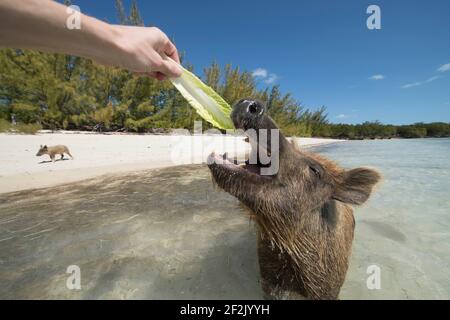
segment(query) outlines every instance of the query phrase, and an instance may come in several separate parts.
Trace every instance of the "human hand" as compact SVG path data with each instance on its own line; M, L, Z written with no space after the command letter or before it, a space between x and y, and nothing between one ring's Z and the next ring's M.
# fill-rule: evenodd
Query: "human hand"
M179 63L179 56L175 46L162 31L154 27L137 27L112 25L91 17L81 14L83 28L75 31L66 27L67 19L67 7L54 1L30 0L24 1L0 0L0 47L5 47L40 50L44 52L68 54L88 58L105 65L122 67L136 73L149 75L160 80L170 77L178 77L182 73Z
M138 74L147 75L162 81L168 77L179 77L182 71L179 65L180 62L177 50L175 46L162 31L155 27L112 26L114 30L114 42L118 52L111 52L111 56L111 60L117 60L114 64ZM172 59L164 59L165 55Z

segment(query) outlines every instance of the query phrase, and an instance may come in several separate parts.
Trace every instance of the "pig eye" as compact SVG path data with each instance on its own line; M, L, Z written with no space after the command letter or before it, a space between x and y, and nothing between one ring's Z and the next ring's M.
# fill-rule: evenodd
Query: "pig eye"
M321 175L321 172L319 168L316 166L311 165L310 167L309 165L310 170L318 177L322 176Z

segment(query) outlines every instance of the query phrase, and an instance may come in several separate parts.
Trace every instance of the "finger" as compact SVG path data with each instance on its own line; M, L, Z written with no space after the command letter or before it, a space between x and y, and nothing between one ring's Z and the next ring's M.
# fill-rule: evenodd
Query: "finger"
M177 49L175 45L169 40L168 40L165 45L164 49L164 53L175 61L175 62L180 63L180 61Z
M180 68L179 64L169 59L161 59L160 63L159 63L157 68L154 70L160 72L169 77L175 78L181 76L182 72L181 68Z
M132 73L138 76L148 76L152 78L156 79L160 81L166 80L166 76L163 74L159 72L134 72Z
M159 72L156 72L156 76L155 78L160 81L166 80L167 77L163 74Z
M147 73L145 74L151 77L160 81L162 81L166 79L166 76L163 74L159 72L149 72L151 73Z

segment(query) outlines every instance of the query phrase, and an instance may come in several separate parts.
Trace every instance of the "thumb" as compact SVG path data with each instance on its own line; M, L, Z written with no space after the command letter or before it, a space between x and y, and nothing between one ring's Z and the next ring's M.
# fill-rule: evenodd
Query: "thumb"
M177 63L170 59L162 59L162 62L155 71L158 71L164 74L169 77L174 78L181 76L182 72L181 68Z

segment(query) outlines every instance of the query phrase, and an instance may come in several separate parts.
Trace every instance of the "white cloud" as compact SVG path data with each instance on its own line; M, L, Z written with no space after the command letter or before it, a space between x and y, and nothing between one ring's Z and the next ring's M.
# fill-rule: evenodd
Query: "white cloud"
M445 72L450 70L450 63L446 63L448 64L445 64L441 66L436 70L440 72Z
M433 76L433 77L426 79L428 80L417 82L406 84L401 87L404 89L419 86L420 86L424 84L432 82L440 78L440 76Z
M374 75L368 78L370 80L382 80L386 77L385 76L381 74L378 74Z
M411 83L403 85L402 88L404 89L413 87L422 85L424 83L420 82L414 82L416 83Z
M434 76L430 78L425 81L425 83L431 82L435 80L440 78L440 76Z
M258 68L256 69L252 72L252 76L255 77L259 77L266 78L268 74L267 70L262 68Z
M277 75L273 73L269 73L267 69L261 68L257 68L252 72L252 76L255 78L261 79L267 84L271 84L275 82L279 78L278 75Z
M275 82L278 78L278 76L277 75L272 73L272 74L269 75L267 79L266 79L263 81L267 84L271 84Z
M342 113L335 116L335 118L342 120L347 119L353 118L357 118L358 117L358 113L359 109L351 109L351 112L349 113Z

